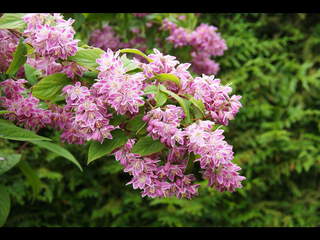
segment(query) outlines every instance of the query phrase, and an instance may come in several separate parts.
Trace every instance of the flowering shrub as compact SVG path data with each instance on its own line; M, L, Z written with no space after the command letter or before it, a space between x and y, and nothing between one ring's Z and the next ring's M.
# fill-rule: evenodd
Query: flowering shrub
M177 47L192 45L192 64L180 62L175 56L166 54L155 48L147 55L140 50L146 50L145 39L138 36L123 44L108 24L101 30L94 30L88 42L96 47L89 46L76 39L72 19L65 20L61 14L28 14L24 15L4 14L0 23L1 52L5 57L1 62L1 117L1 137L13 140L27 141L61 155L83 169L70 152L46 138L35 134L44 129L55 130L59 135L61 142L80 145L89 143L88 156L88 164L106 155L112 155L123 167L123 171L131 175L132 179L126 184L132 184L133 189L140 189L142 197L160 198L164 197L191 198L198 194L197 176L207 180L209 186L219 191L234 191L242 186L241 182L246 178L238 174L241 168L234 163L232 146L225 141L221 127L229 124L235 117L241 106L241 96L231 95L232 89L229 85L223 85L219 79L209 73L218 72L218 66L209 59L211 55L215 56L222 55L227 46L213 26L202 24L191 33L164 18L163 28L170 31L170 36L166 39ZM195 72L203 72L199 77L187 69L194 65ZM14 17L16 25L5 28ZM198 164L201 170L200 175L196 172L194 164ZM139 18L149 16L144 14L134 14ZM140 49L129 48L141 43ZM133 34L139 34L140 30L134 30ZM132 59L126 55L133 55Z
M99 47L105 50L109 49L116 50L123 48L136 48L142 51L147 50L147 39L141 34L141 30L146 31L152 27L161 32L167 32L170 34L165 38L167 42L173 44L174 48L180 48L190 46L192 49L187 51L192 59L192 67L195 72L199 74L217 74L219 70L219 64L210 58L223 55L225 50L227 50L227 46L225 41L217 31L217 27L203 23L195 28L196 22L197 20L194 14L179 15L171 14L161 14L155 16L159 18L157 21L154 15L151 15L142 13L133 15L140 18L144 18L149 15L149 17L144 26L134 27L130 30L133 36L130 40L125 42L114 30L111 26L106 25L101 29L97 29L92 32L90 38L90 42L92 46ZM185 22L190 23L184 27L180 25L185 25Z

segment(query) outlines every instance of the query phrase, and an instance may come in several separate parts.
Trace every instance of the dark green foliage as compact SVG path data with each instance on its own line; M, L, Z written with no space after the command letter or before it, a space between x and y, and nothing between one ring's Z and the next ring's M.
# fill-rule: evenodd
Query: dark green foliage
M233 193L220 193L206 187L206 181L201 182L200 195L191 200L141 198L140 193L125 185L131 178L122 169L121 165L112 158L102 157L80 172L76 167L57 155L30 144L23 152L23 157L37 173L41 182L40 194L33 200L31 185L17 168L13 168L0 177L1 183L7 187L11 197L11 211L5 226L140 226L318 226L320 221L319 211L320 207L320 131L320 15L316 14L202 14L197 22L205 22L218 27L229 48L222 57L215 58L220 64L221 70L217 76L225 83L231 83L235 94L242 95L242 108L235 119L225 129L226 140L234 146L235 162L242 167L241 174L247 177L243 189ZM66 146L82 166L86 166L88 145L79 147L72 145ZM0 149L21 149L21 143L7 140L0 140ZM96 22L95 18L109 20L108 15L92 15L89 20ZM128 14L119 14L118 18L125 18L136 19ZM85 40L86 33L82 31L78 33ZM47 136L45 130L41 136ZM83 29L79 23L78 28Z

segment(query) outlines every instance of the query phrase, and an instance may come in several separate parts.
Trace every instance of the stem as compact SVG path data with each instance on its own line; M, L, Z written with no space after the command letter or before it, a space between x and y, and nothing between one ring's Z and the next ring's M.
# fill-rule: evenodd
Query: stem
M28 144L28 142L24 142L19 148L17 151L17 152L21 153L26 147Z

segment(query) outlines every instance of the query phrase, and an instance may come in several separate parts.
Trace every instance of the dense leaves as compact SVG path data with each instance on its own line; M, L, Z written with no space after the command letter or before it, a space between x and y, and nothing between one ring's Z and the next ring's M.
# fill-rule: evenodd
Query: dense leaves
M71 153L66 149L56 144L51 142L39 141L31 141L31 143L32 143L40 147L40 148L44 148L55 153L60 156L61 156L70 161L78 167L81 171L83 170L80 164L79 163Z
M141 156L145 156L150 155L154 153L160 152L165 146L158 140L153 140L152 137L148 136L146 136L144 137L139 139L139 141L133 146L132 151L134 153L140 154Z
M61 91L63 87L69 83L70 83L70 81L66 75L62 73L57 73L50 75L43 78L35 85L33 86L32 90L32 94L36 97L43 100L51 100L61 94Z
M6 221L7 218L9 214L11 204L10 199L10 198L9 194L7 190L4 186L0 185L0 227L2 227Z
M3 138L13 140L22 141L41 140L51 140L47 138L40 136L36 134L32 131L22 128L16 126L10 122L2 119L0 119L0 138Z
M112 135L113 139L106 139L102 144L98 142L95 141L91 143L88 152L88 164L95 160L104 156L111 153L114 150L122 146L127 142L128 138L122 130L116 130L112 132Z

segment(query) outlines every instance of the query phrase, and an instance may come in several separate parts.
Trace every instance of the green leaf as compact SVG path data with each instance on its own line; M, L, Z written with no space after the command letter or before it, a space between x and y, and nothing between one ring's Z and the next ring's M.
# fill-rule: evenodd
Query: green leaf
M145 54L139 50L137 49L132 49L126 48L128 49L122 49L121 48L120 53L131 53L139 55L143 57L150 62L154 61L151 59Z
M189 98L189 101L196 107L198 108L203 115L204 117L205 113L205 106L201 100L198 100L193 97Z
M37 141L29 141L32 143L42 148L44 148L57 154L58 155L63 157L75 164L81 171L83 171L82 167L72 154L66 149L54 143L49 142Z
M135 132L141 128L146 122L145 123L142 119L144 115L145 114L140 114L136 116L128 121L126 125L126 129L130 131Z
M22 30L26 27L26 23L24 22L22 18L25 14L21 13L5 13L0 19L0 29L15 29Z
M82 76L86 78L95 78L93 79L97 78L98 74L98 72L86 71L88 72L84 72L84 74Z
M149 85L144 89L144 93L147 94L156 94L158 91L158 87L155 85Z
M117 126L126 121L127 117L123 115L113 115L112 118L111 118L109 123L114 126Z
M12 113L12 111L2 110L0 110L0 114L3 114Z
M168 98L168 95L166 93L159 91L155 94L155 97L154 98L157 104L157 107L159 107L165 104Z
M6 187L2 185L0 185L0 227L2 227L5 223L9 214L11 205L10 198L10 196L8 192Z
M177 84L177 86L181 87L180 79L175 75L174 74L166 73L161 73L163 74L159 74L149 79L152 80L157 79L157 80L162 82L169 81L173 82L173 83Z
M44 137L40 136L29 130L22 128L16 126L10 122L2 119L0 119L0 138L8 139L13 140L22 141L41 140L51 141L51 139Z
M27 49L27 55L32 55L35 51L35 49L31 46L32 45L26 44L25 45Z
M158 140L153 140L151 136L147 136L140 138L136 144L133 147L131 152L134 153L142 155L140 156L145 156L162 151L164 149L165 145L163 144Z
M23 42L23 38L20 38L19 44L18 45L13 55L13 59L9 66L9 67L6 72L8 74L14 76L18 71L21 66L25 63L27 58L26 56L27 52L27 48L25 44Z
M41 76L41 72L38 70L34 68L30 65L26 63L24 65L24 69L26 78L29 82L31 85L35 85L37 82L39 76Z
M139 68L137 64L132 60L131 60L126 57L126 54L125 54L121 56L121 59L124 65L124 67L126 70L126 72L129 72Z
M70 81L66 74L62 73L57 73L47 76L40 80L37 84L32 87L32 95L36 97L43 100L51 100L56 98L60 93L63 87L70 83Z
M182 98L173 92L167 89L166 88L165 86L161 85L159 85L159 87L160 91L161 91L168 94L170 96L174 98L180 105L183 109L186 116L185 118L185 122L188 124L191 123L190 108L190 102L187 100Z
M25 176L28 182L32 188L33 190L33 198L34 198L39 194L41 187L41 181L38 175L37 174L25 160L23 160L17 165Z
M69 61L73 61L77 63L82 66L94 71L99 66L97 62L96 64L96 60L101 57L102 54L105 53L104 51L98 48L92 48L88 49L80 48L79 46L79 49L75 55L68 58Z
M12 154L0 152L0 175L4 174L6 172L16 165L20 160L21 159L21 155L19 154Z
M88 160L87 164L89 164L95 160L104 156L111 153L114 150L122 146L127 142L128 138L122 130L117 129L117 130L112 131L112 133L113 139L104 139L104 141L102 144L99 142L92 142L90 145L88 155Z

